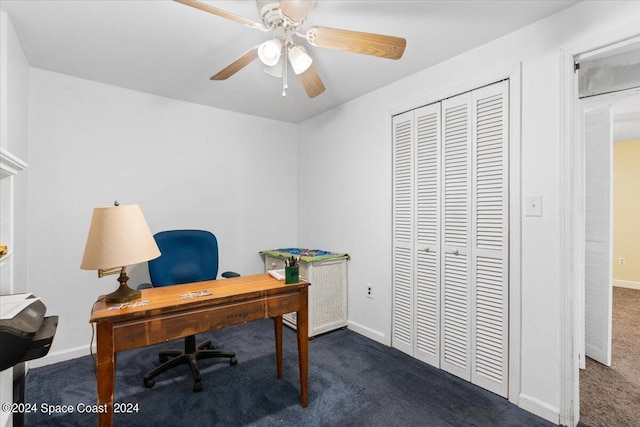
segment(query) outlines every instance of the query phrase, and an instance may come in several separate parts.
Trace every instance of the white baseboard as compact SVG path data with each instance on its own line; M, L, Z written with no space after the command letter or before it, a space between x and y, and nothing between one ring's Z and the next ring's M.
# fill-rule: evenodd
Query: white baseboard
M629 281L623 280L615 280L614 278L613 282L613 286L627 288L636 289L640 290L640 282Z
M91 354L87 345L54 352L50 352L47 356L29 361L29 368L35 368L48 365L73 359L85 356ZM95 355L96 349L94 344L93 351Z
M368 338L388 346L387 340L385 334L362 325L348 320L348 329L360 334Z
M519 397L519 406L523 409L536 415L546 420L555 424L559 424L560 415L559 412L559 408L543 402L538 399L521 393Z

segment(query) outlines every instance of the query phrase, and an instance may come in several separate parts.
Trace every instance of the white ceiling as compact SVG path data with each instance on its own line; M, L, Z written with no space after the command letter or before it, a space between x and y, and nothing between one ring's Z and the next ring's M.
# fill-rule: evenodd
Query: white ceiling
M310 46L304 42L327 89L324 93L313 99L309 99L291 71L288 95L282 98L282 81L263 73L260 61L255 61L226 81L209 81L210 77L252 47L268 39L268 34L172 1L128 0L85 0L79 1L1 0L0 8L8 13L32 66L95 81L223 109L295 123L299 122L546 17L574 4L577 0L463 1L358 1L318 0L308 17L305 28L315 25L400 36L408 40L404 56L397 61ZM256 21L261 21L254 1L206 1L211 5Z

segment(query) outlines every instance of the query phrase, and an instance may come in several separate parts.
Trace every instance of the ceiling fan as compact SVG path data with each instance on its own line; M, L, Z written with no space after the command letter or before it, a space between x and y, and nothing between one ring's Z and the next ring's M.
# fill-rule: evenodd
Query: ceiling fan
M266 66L264 71L283 80L283 90L282 95L286 97L288 62L309 96L311 99L325 91L325 87L313 64L313 60L303 46L294 42L294 36L303 39L314 46L339 50L397 60L403 55L406 44L406 39L392 36L315 26L308 29L303 29L308 14L316 0L256 0L262 19L262 24L196 0L174 0L180 3L199 9L242 24L252 28L272 33L272 38L250 49L233 62L210 78L212 80L224 80L232 76L257 58Z

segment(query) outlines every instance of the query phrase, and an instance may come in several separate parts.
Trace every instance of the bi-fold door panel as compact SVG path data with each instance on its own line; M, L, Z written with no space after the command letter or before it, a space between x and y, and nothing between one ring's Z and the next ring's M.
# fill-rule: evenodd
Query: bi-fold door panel
M442 227L443 231L442 240L443 261L441 265L442 288L441 301L441 354L440 361L442 369L470 381L471 325L470 261L471 237L471 147L472 126L471 119L471 92L442 101Z
M439 368L440 338L440 273L439 269L440 257L439 239L440 231L439 193L440 164L439 160L440 142L440 104L436 103L416 110L414 114L416 150L415 181L416 213L415 272L415 334L414 357Z
M472 96L473 131L472 172L473 199L472 208L472 241L471 262L473 274L472 281L472 321L471 382L505 397L508 393L508 212L508 82L505 81L473 91Z
M439 368L440 348L440 325L439 210L439 185L440 105L438 103L394 117L393 126L394 165L393 276L393 323L392 346Z
M414 128L413 111L393 117L393 160L394 164L393 181L393 256L393 315L392 346L408 354L413 355L414 337L414 276L413 272L414 264L413 250L414 240L414 187L413 183L414 155Z

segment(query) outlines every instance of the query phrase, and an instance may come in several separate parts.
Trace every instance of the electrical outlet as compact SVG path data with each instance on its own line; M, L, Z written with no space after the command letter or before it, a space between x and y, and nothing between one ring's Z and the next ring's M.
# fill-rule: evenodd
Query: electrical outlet
M618 261L619 265L625 265L625 258L620 257Z
M367 298L373 299L373 293L372 289L374 287L370 284L368 284L367 287Z
M526 197L526 204L525 211L527 217L542 217L542 196L538 195L531 195Z

